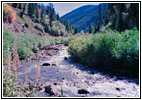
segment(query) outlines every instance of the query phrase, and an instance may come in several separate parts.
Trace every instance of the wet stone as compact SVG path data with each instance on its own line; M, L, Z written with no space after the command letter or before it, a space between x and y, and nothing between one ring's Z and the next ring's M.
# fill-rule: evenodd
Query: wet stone
M116 88L117 91L121 91L120 88Z
M56 64L52 64L52 66L56 66Z
M43 63L42 66L50 66L50 63Z
M55 85L57 85L57 83L52 83Z
M64 60L67 60L69 58L65 57L64 56Z
M45 92L51 95L55 95L57 91L56 91L55 87L54 87L50 85L49 85L45 87Z
M88 92L88 91L84 89L80 89L79 91L78 89L78 94L87 94L91 92Z

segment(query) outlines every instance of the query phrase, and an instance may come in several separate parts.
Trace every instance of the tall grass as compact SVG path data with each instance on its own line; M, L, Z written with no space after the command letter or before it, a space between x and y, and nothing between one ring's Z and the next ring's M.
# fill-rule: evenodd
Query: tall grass
M14 72L16 73L17 71L18 66L19 68L20 62L18 53L18 49L16 41L14 41L13 56L13 66L12 64Z
M121 33L114 31L111 30L103 32L88 36L80 36L75 38L70 42L69 47L69 51L79 62L95 69L97 69L105 72L110 73L133 77L137 77L138 79L139 73L139 33L137 29L133 29L131 30L127 30Z
M11 59L12 59L10 51L10 48L8 44L7 53L7 60L6 71L7 73L10 72L11 68L11 63L12 65ZM5 63L6 63L6 62L5 61Z
M9 31L5 30L4 29L3 38L3 58L4 62L8 62L6 61L7 57L7 48L10 48L9 49L9 51L12 52L13 50L14 36L15 35L12 35ZM9 46L9 47L8 47L8 46Z
M40 74L40 65L36 65L36 73L34 83L36 83L39 78Z
M11 54L10 52L9 45L8 48L7 52L8 60L4 68L3 73L3 96L6 97L18 97L33 96L33 93L35 93L35 85L33 85L33 86L29 84L30 85L27 85L28 77L27 69L25 67L25 78L26 86L22 85L24 84L19 84L21 80L16 76L18 76L17 67L18 69L20 62L19 64L19 59L18 55L19 56L17 51L18 51L16 42L14 42L14 46L13 49L14 51L11 58ZM39 74L39 70L37 74L36 72L36 80L38 80ZM14 59L11 59L12 58Z
M13 50L14 40L16 39L17 44L18 48L18 52L19 56L20 59L24 59L29 56L33 54L34 52L34 50L38 50L43 47L46 46L53 44L60 43L68 44L68 40L70 40L70 38L66 37L64 38L50 37L51 36L47 37L42 37L35 34L21 33L15 33L15 34L9 31L4 29L3 36L3 54L4 62L7 58L6 54L7 46L9 43L11 53Z

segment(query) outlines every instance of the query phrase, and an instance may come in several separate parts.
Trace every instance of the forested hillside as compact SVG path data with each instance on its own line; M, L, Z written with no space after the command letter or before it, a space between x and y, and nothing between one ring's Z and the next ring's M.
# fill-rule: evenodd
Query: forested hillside
M72 33L74 32L70 25L59 17L59 16L55 11L53 5L54 4L50 4L46 6L42 4L33 3L27 4L28 3L23 4L19 3L20 4L14 3L11 4L4 4L4 17L3 15L4 24L5 28L8 28L14 32L27 32L42 35L62 36L66 36L70 33ZM13 23L11 24L7 25L9 24L7 23Z
M121 3L115 4L116 3L111 3L108 5L108 9L107 9L104 14L99 14L98 19L97 17L97 21L94 22L92 26L89 26L95 30L92 30L94 33L101 30L101 29L103 30L105 28L110 28L114 30L120 31L124 31L126 29L133 29L131 28L135 27L139 28L139 4L137 3ZM101 5L100 8L101 10Z
M87 29L89 25L90 26L93 22L95 22L98 15L98 10L99 6L97 5L85 5L87 6L83 6L72 11L61 17L64 18L62 19L68 20L71 25L78 28L79 31ZM106 9L107 9L108 5L109 4L101 4L102 9L101 10L102 15Z
M118 31L122 31L126 29L130 29L134 27L137 27L138 29L139 23L138 21L139 17L138 15L139 11L139 4L133 3L127 3L123 4L119 3L118 4L112 3L107 4L105 3L106 4L93 5L89 5L78 8L63 16L61 17L64 19L68 20L71 25L77 27L79 31L83 30L90 33L96 33L97 31L104 30L104 28L112 28L114 31L114 29Z

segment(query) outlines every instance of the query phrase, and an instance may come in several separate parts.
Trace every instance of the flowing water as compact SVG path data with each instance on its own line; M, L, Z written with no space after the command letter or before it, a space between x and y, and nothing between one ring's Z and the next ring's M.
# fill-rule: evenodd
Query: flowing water
M19 70L19 75L20 79L24 81L25 79L24 66L26 66L28 70L28 75L29 81L34 81L35 77L36 69L35 64L37 64L41 65L40 70L40 76L38 80L38 83L49 83L53 84L56 83L57 85L55 86L58 92L59 91L60 91L62 86L64 95L71 97L138 97L140 96L139 91L140 90L139 85L138 83L136 85L136 81L138 82L138 80L124 79L126 78L121 77L121 79L119 79L116 77L110 77L94 70L89 69L85 67L80 64L74 63L70 54L68 53L67 48L66 46L61 45L59 50L58 54L55 55L50 57L43 60L35 61L29 61L22 63L22 64ZM35 96L42 96L47 97L50 95L49 94L44 92L44 89L36 93ZM79 89L83 89L89 92L90 93L84 94L78 94L78 90L81 90ZM47 66L42 66L43 63L48 63L51 65ZM65 59L65 57L67 58L69 59Z

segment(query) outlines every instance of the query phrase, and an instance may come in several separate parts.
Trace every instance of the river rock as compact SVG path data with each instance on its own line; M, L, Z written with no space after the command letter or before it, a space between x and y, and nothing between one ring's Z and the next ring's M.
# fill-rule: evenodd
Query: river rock
M57 90L53 85L49 85L45 87L45 92L51 95L57 95Z
M43 63L42 66L50 66L50 63Z
M69 58L65 57L64 56L64 60L67 60Z
M38 82L37 87L37 91L39 91L43 89L44 89L44 85L41 83L40 85Z
M121 91L120 88L116 88L117 91Z
M56 64L52 64L52 66L56 66Z
M84 89L80 89L79 91L78 89L78 94L87 94L91 92L88 92L88 91Z
M55 85L57 85L57 83L52 83Z

